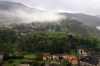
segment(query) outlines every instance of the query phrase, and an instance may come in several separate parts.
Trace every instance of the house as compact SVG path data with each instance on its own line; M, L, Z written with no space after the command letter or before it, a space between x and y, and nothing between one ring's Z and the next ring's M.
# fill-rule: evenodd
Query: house
M52 55L49 54L51 53L43 53L43 60L51 60L52 59Z
M53 57L53 59L58 59L59 61L59 57L62 57L62 54L54 54Z
M68 58L68 54L54 54L53 57L53 59L59 59L59 57L63 57L61 58L66 59Z
M76 56L67 54L56 54L50 55L50 53L43 53L43 60L49 60L53 59L54 60L59 60L60 58L64 59L68 59L73 65L77 65L78 63L78 58Z
M58 59L59 61L59 57L62 57L64 59L68 59L73 65L77 65L78 63L78 58L77 57L73 55L63 54L54 54L53 57L53 59Z
M30 30L33 32L34 30L34 32L43 31L48 31L48 27L44 26L38 26L34 27Z
M94 57L90 56L87 56L85 57L81 59L80 58L79 64L80 62L80 66L99 66L98 63L99 65L99 60Z
M78 63L78 58L77 57L73 55L69 55L67 59L74 65L77 65Z

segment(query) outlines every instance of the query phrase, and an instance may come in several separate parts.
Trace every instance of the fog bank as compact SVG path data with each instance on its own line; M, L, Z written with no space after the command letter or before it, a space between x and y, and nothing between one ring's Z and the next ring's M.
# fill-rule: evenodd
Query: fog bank
M62 19L65 19L67 17L57 14L58 13L47 12L36 10L23 10L19 9L21 10L16 10L10 11L0 10L0 24L8 24L17 23L15 24L24 23L29 23L38 21L41 22L51 22L58 21Z

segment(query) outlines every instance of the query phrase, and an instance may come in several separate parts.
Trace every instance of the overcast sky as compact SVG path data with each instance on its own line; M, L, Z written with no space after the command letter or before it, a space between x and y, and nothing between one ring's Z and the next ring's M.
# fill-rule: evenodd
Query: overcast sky
M82 13L92 15L100 15L100 0L6 0L7 1L11 1L20 2L30 7L35 8L42 10L54 12L65 12L78 13ZM5 1L5 0L1 0L4 1Z

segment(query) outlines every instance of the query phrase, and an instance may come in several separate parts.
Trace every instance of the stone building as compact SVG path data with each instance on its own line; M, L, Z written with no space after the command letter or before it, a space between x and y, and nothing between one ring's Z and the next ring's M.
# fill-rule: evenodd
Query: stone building
M83 66L98 66L99 62L97 61L99 60L94 57L90 56L86 56L80 59L80 65Z
M52 59L52 55L49 54L51 53L43 53L43 60L51 60Z
M78 59L80 59L88 55L88 53L83 50L85 49L79 48L81 49L77 49L78 57Z
M77 50L78 56L78 66L100 66L99 64L100 64L98 59L92 56L90 52L85 52L84 49L81 48Z

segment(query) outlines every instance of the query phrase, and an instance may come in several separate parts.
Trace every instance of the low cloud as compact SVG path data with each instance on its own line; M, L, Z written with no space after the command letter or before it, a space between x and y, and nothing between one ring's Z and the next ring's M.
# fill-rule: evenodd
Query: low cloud
M52 22L57 21L63 19L67 18L66 17L58 14L57 13L47 12L36 10L18 10L8 11L0 10L0 24L7 24L5 25L15 23L17 24L22 23L29 23L38 21L41 22Z

